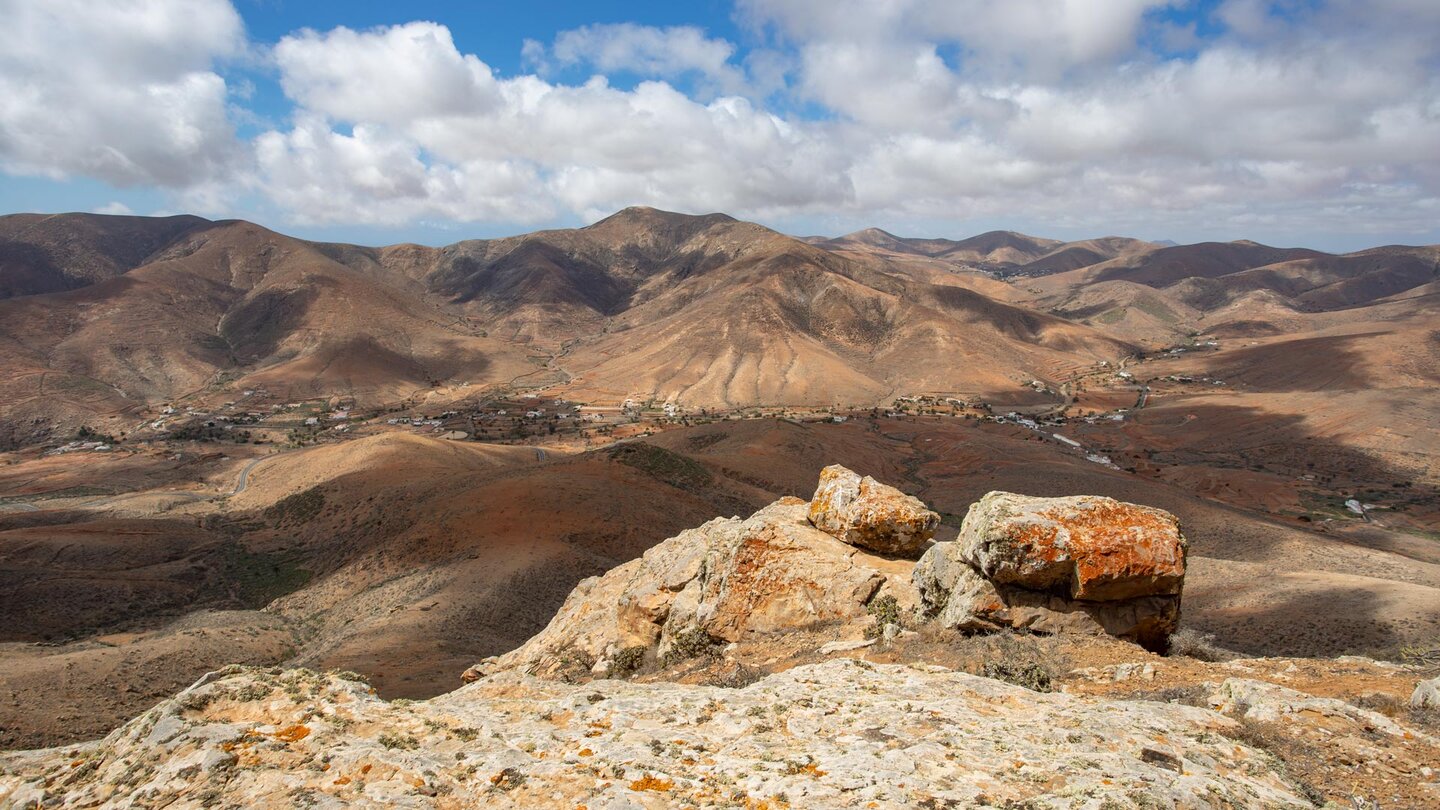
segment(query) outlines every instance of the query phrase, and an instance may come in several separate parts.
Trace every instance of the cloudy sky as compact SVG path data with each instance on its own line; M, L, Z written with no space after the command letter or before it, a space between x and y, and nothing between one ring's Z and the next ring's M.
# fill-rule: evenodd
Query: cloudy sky
M795 233L840 233L875 224L901 234L958 237L998 227L1064 238L1116 234L1182 241L1243 238L1340 250L1384 243L1440 243L1440 3L1435 0L719 0L653 3L544 0L535 3L252 0L0 0L0 211L185 212L250 219L292 234L376 244L410 239L431 244L586 222L635 203L688 212L723 211Z

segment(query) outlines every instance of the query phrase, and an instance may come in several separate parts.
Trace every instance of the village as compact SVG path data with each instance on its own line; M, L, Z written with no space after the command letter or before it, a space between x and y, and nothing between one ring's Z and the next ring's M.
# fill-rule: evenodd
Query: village
M1061 378L1017 378L1018 393L1000 399L973 392L898 392L887 402L797 406L691 407L680 401L636 396L609 402L580 402L539 389L473 388L463 383L427 390L386 406L364 404L344 395L293 400L259 386L231 392L219 387L185 401L160 404L127 429L102 432L86 427L41 447L43 455L157 452L179 463L214 457L247 458L388 433L406 433L444 441L534 446L539 454L586 452L676 429L722 421L780 419L799 424L860 422L884 433L886 423L936 419L966 421L978 427L1052 444L1062 452L1120 473L1181 480L1181 470L1195 464L1281 479L1297 492L1300 505L1288 511L1309 520L1370 520L1381 510L1407 507L1405 482L1365 490L1363 475L1350 480L1291 468L1284 460L1268 458L1265 449L1237 452L1223 458L1195 458L1156 447L1155 420L1136 420L1159 403L1197 402L1244 392L1220 377L1170 368L1188 357L1220 351L1219 341L1196 334L1187 342L1075 369ZM1239 483L1216 494L1234 500L1249 497Z

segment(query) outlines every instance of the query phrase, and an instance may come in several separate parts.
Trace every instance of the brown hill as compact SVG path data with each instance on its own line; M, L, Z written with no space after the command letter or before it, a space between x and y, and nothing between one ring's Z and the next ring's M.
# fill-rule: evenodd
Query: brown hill
M1294 302L1297 307L1309 311L1342 309L1364 305L1411 290L1440 278L1440 246L1412 247L1390 246L1336 256L1300 259L1261 266L1211 279L1192 278L1173 289L1177 296L1194 306L1208 310L1222 306L1249 292L1266 289Z
M1065 367L1118 357L1128 348L1087 328L997 301L958 286L933 284L891 273L883 263L846 258L781 236L767 250L750 252L716 269L679 278L667 275L665 286L611 321L606 333L577 343L563 362L575 378L567 390L582 398L659 398L697 406L716 405L879 403L894 393L935 390L972 392L999 397L1016 396L1030 378L1055 378Z
M16 214L0 217L0 299L74 289L121 275L144 263L148 257L185 233L210 226L210 221L187 215L160 218L79 214L48 215Z
M0 300L0 366L3 370L4 419L12 424L32 425L42 434L48 425L60 430L82 423L131 427L137 407L200 394L213 385L228 383L231 389L264 387L280 400L337 395L370 402L392 401L440 380L505 381L533 369L521 347L491 338L399 282L360 273L332 259L316 246L246 223L232 222L191 229L131 271L75 290Z
M1123 256L1154 250L1155 244L1125 237L1104 237L1094 239L1066 243L1012 271L1014 274L1030 276L1064 272L1096 264Z
M961 240L934 238L899 237L878 228L869 228L833 239L815 242L820 246L834 250L853 250L877 253L909 254L942 259L948 262L987 266L1018 265L1034 260L1058 248L1061 242L1008 231L991 231Z
M1158 248L1131 256L1124 256L1092 267L1084 272L1090 281L1127 280L1155 287L1164 287L1187 278L1212 278L1283 261L1323 257L1327 255L1314 250L1276 248L1249 241L1241 241L1224 243L1212 242Z

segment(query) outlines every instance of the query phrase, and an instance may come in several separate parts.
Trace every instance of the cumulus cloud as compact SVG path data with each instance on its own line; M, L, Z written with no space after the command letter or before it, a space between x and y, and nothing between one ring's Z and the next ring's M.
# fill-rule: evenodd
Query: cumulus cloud
M450 37L427 22L360 32L340 29L324 34L307 32L285 39L275 48L283 87L304 107L298 123L290 132L270 131L258 138L256 151L263 185L283 206L317 222L398 222L424 216L465 220L541 221L556 216L558 208L596 214L639 201L687 210L790 211L845 200L849 194L842 153L813 127L797 127L739 97L725 96L702 104L662 81L644 81L631 90L618 90L600 76L580 85L554 84L531 74L498 81L476 57L459 53ZM390 106L368 115L375 96L405 100L405 115ZM352 72L343 66L363 57L367 67ZM339 130L338 120L352 126L349 135Z
M342 26L323 34L308 29L283 38L273 50L285 93L305 109L346 121L397 124L458 113L471 113L489 108L498 101L496 83L488 65L472 55L461 55L455 47L449 28L430 22L416 22L361 33Z
M246 46L241 18L226 0L117 0L100 4L81 0L0 0L0 19L6 20L0 56L0 163L9 173L57 176L79 175L95 177L118 186L147 185L183 187L228 173L242 153L227 115L227 83L213 70L214 61L239 55Z
M541 68L586 66L602 74L625 72L653 78L675 78L693 74L703 78L709 88L732 93L739 92L745 85L744 73L730 62L736 51L735 45L723 39L707 37L704 31L694 26L660 27L622 23L589 25L559 33L548 51L539 43L532 40L526 43L526 58Z

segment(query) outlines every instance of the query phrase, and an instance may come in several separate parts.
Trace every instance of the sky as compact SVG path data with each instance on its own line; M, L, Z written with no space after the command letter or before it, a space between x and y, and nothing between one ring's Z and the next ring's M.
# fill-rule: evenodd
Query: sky
M959 238L995 228L1069 240L1113 234L1187 242L1240 239L1341 251L1379 244L1440 244L1440 1L1418 0L691 0L682 3L539 0L529 3L251 0L0 0L0 212L194 213L213 218L244 218L299 237L376 244L410 241L432 244L586 224L632 204L690 213L721 211L799 235L836 235L874 225L901 235Z

